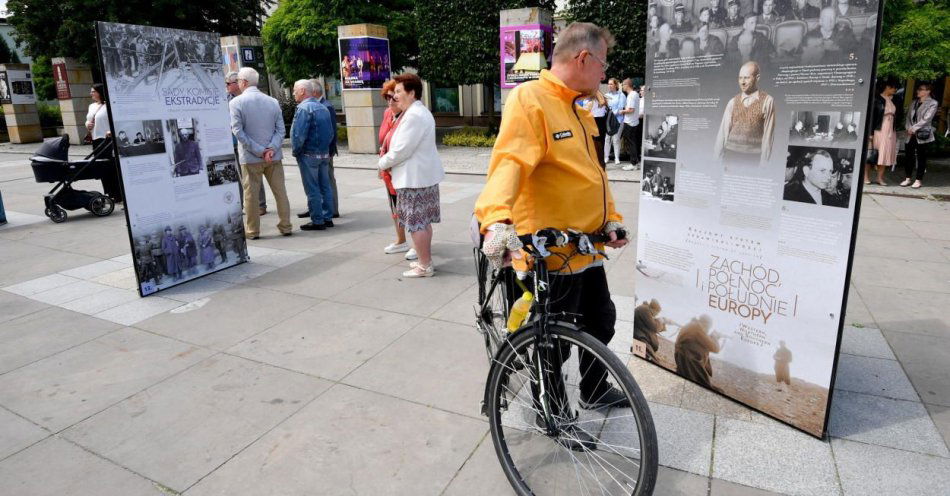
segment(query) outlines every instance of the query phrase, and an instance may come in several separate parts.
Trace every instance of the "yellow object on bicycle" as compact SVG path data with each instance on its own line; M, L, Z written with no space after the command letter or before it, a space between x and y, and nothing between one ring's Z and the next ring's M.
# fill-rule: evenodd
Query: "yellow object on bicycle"
M513 304L507 322L507 328L509 332L515 332L522 326L526 319L531 308L534 298L533 294L526 290L521 297Z

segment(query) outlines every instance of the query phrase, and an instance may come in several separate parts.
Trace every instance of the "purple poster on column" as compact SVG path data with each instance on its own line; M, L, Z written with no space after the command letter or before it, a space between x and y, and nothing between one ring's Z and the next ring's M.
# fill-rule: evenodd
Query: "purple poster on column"
M341 80L344 90L371 89L380 89L385 81L391 78L391 68L389 42L386 38L365 37L339 38L339 45Z
M500 31L500 59L501 79L500 84L502 88L513 88L523 82L538 79L541 70L550 68L553 49L553 29L549 26L535 24L518 26L503 26Z

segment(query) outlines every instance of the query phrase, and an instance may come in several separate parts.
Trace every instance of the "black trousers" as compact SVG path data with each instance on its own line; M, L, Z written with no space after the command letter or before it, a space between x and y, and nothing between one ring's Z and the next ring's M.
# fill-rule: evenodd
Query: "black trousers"
M119 170L119 165L113 153L111 146L110 149L104 152L101 156L105 158L109 158L112 162L112 166L107 168L104 172L100 180L102 184L104 194L108 196L115 201L119 202L123 201L122 187L120 183ZM94 149L98 149L105 140L101 138L93 140L92 144Z
M640 160L639 141L637 137L641 125L633 126L624 123L621 132L622 148L626 149L628 154L630 163L633 164L637 164Z
M615 334L616 308L611 299L605 269L601 266L589 268L578 274L568 275L552 275L549 279L549 307L552 313L566 312L570 314L569 318L585 332L607 345ZM605 382L607 370L588 353L581 351L579 358L581 375L580 386L581 400L595 400L611 386ZM545 368L549 374L547 382L553 389L552 395L560 405L566 406L566 395L562 379L561 366L570 356L570 347L566 345L551 351L549 365ZM539 396L536 387L532 387L535 399ZM570 412L555 412L560 415Z
M601 117L595 117L595 122L597 126L599 135L594 138L595 145L599 163L603 169L605 167L604 146L607 130L606 121L607 117L603 116Z
M931 143L921 144L917 142L916 136L912 136L909 140L905 148L905 161L904 165L905 173L905 178L914 178L922 181L926 170L926 163ZM916 167L916 177L914 174Z

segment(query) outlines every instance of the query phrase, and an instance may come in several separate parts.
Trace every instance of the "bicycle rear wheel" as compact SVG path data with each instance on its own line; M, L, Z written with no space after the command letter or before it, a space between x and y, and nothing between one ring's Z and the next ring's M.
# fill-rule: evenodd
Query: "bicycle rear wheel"
M604 345L588 334L559 325L551 325L547 331L553 346L543 347L538 328L524 329L507 340L493 361L489 375L487 408L494 447L507 477L518 495L590 494L643 496L652 494L657 474L657 444L655 431L648 406L638 386L620 359ZM591 372L591 364L599 364L606 372L597 388L617 388L630 407L607 406L599 409L581 409L581 379ZM582 375L579 356L586 353L587 365ZM590 387L590 376L582 382ZM588 402L596 402L595 398L582 398Z
M507 323L512 300L510 294L514 276L511 268L504 268L497 271L492 270L486 256L476 247L474 251L478 283L478 304L476 308L476 328L484 335L489 361L495 356L499 348L508 336Z

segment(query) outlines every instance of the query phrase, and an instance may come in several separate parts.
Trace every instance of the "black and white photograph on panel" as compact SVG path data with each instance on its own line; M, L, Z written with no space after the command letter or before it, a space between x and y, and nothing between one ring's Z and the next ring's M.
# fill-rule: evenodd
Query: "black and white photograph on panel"
M0 103L12 103L11 95L11 91L9 85L8 76L5 71L0 71Z
M120 96L137 95L143 97L157 95L161 89L161 97L176 99L173 104L182 104L177 100L186 99L191 103L213 97L220 92L223 78L223 68L221 61L220 40L211 33L178 30L123 24L103 23L100 37L103 56L102 61L110 92Z
M160 154L166 152L164 135L162 131L162 120L136 120L134 121L119 121L115 122L116 141L119 155L125 157L141 156L145 155Z
M206 161L206 169L208 177L209 186L217 186L225 184L240 183L240 178L237 166L237 161L233 155L227 155L210 157Z
M192 118L166 119L166 129L171 139L172 171L173 177L181 177L194 175L200 173L204 167L199 144L200 139L197 118Z
M789 144L793 145L816 146L840 146L853 147L860 140L857 131L862 116L861 112L815 111L791 111L791 126L789 130Z
M643 167L643 176L641 182L641 198L673 202L675 193L675 172L676 166L675 162L671 162L652 160L645 160Z
M855 163L855 149L822 148L816 147L790 146L788 152L783 199L788 201L843 208L848 208L853 187Z
M678 116L673 114L651 114L646 116L646 129L643 146L645 157L675 159L678 143Z

